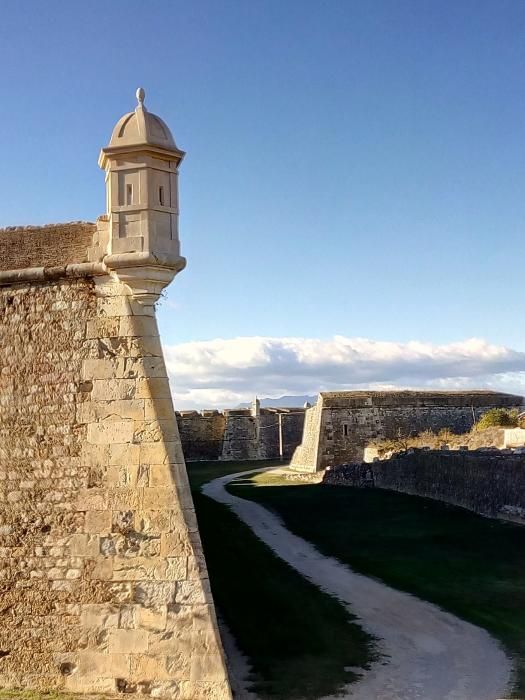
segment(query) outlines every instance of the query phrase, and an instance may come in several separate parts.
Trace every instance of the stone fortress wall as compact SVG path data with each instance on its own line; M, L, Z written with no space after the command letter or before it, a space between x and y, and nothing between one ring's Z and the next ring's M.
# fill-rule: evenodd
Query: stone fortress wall
M66 264L84 264L101 258L97 239L98 229L96 223L84 222L72 222L63 224L53 224L42 226L8 227L3 229L0 238L0 271L19 270L25 270L37 267L49 274L57 273Z
M291 467L297 470L309 472L323 471L327 466L363 461L365 447L371 442L378 439L393 439L417 434L426 430L438 431L445 428L459 434L468 431L484 412L496 407L519 408L523 403L523 397L488 391L456 392L418 392L412 391L366 392L362 391L344 392L321 392L315 406L307 410L302 442L293 455Z
M494 450L443 450L414 449L394 456L390 459L375 461L371 463L347 465L328 469L323 476L323 484L340 485L375 487L426 497L466 508L480 514L525 524L525 454Z
M0 229L0 687L89 693L133 693L180 700L230 700L231 694L157 326L154 304L161 290L185 264L179 255L176 228L176 169L182 158L165 124L144 109L139 91L139 107L120 122L100 162L107 174L108 212L95 223Z
M267 460L290 459L302 439L305 410L300 408L261 408L255 406L250 409L236 409L175 412L184 454L187 461L196 460Z
M41 281L5 283L27 273L0 273L0 364L0 601L0 686L92 692L138 691L169 697L202 698L215 686L229 698L220 643L153 307L133 303L117 283L104 277L63 277L61 271L44 268ZM87 225L69 226L69 262L78 265L86 256L71 260L79 238L84 240ZM21 229L18 236L23 241L28 230Z

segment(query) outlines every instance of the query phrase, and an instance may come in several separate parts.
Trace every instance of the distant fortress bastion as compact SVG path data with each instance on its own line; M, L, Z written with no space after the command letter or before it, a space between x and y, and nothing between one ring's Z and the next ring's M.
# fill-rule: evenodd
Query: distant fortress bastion
M405 437L428 430L435 432L445 429L457 434L468 432L484 413L493 408L521 408L524 397L489 391L341 391L321 392L314 406L261 408L258 399L252 403L251 408L175 412L185 458L190 461L207 460L289 460L296 471L318 472L331 465L352 461L362 461L368 444L381 440Z

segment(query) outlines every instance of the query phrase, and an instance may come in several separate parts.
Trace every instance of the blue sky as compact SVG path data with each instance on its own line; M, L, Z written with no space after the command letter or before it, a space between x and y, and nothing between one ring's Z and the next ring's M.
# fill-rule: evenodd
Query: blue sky
M525 2L498 0L270 1L70 1L2 0L0 30L0 146L2 150L0 226L96 218L104 209L103 173L97 167L98 153L121 114L135 107L134 90L143 84L148 107L168 122L180 147L188 152L181 171L181 242L189 265L171 287L160 312L161 332L175 368L181 357L176 348L204 350L221 364L208 342L244 338L230 356L242 355L254 336L273 340L258 343L266 361L257 365L270 388L276 346L282 356L283 338L320 340L324 344L318 374L298 385L283 379L298 368L288 365L272 390L306 393L327 385L322 370L329 360L334 336L400 344L407 355L410 341L437 349L479 338L489 347L515 351L511 364L495 371L500 385L516 388L523 382L525 340L520 316L525 214ZM495 367L484 364L462 373L461 362L470 351L460 349L456 375L449 368L431 381L490 383ZM202 401L233 401L250 391L251 374L241 391L229 377ZM212 391L209 379L192 372L184 379L173 369L181 384ZM335 383L362 383L346 359ZM422 383L417 371L391 377L392 383ZM368 381L390 382L382 371ZM483 362L496 351L484 349Z

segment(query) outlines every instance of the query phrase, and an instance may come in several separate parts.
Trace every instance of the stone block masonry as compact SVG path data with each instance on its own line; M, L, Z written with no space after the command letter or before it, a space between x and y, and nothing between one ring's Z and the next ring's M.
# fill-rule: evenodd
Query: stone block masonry
M323 483L335 485L372 486L430 498L466 508L482 515L504 519L525 524L525 455L493 451L410 450L388 460L330 468L325 472Z
M106 212L95 224L77 223L0 230L0 687L108 695L122 693L178 700L231 700L230 689L155 316L155 304L161 292L185 265L178 239L178 168L185 154L177 146L167 125L144 107L144 90L137 90L138 107L120 119L98 160L106 179Z
M185 699L230 697L215 616L153 309L133 302L113 280L98 278L0 287L0 365L0 686L43 690L58 689L77 692L136 692Z
M375 440L394 439L418 434L426 430L438 431L444 429L460 434L469 431L482 414L492 408L521 408L524 397L488 391L454 392L423 392L411 391L367 392L363 391L343 392L321 392L315 406L307 410L302 442L293 455L291 466L297 470L310 472L323 471L326 467L351 462L363 461L365 448Z
M301 408L263 408L254 415L250 409L190 411L177 412L177 420L184 453L186 460L220 460L224 461L237 460L265 460L290 459L296 447L300 444L303 428L305 411Z

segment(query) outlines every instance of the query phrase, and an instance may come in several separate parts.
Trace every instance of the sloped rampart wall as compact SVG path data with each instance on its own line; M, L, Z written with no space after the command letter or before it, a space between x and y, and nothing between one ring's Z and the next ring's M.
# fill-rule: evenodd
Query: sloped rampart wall
M228 699L230 694L215 615L180 443L154 312L130 300L116 280L100 278L0 286L0 686L96 693L134 693L189 700L201 698Z

